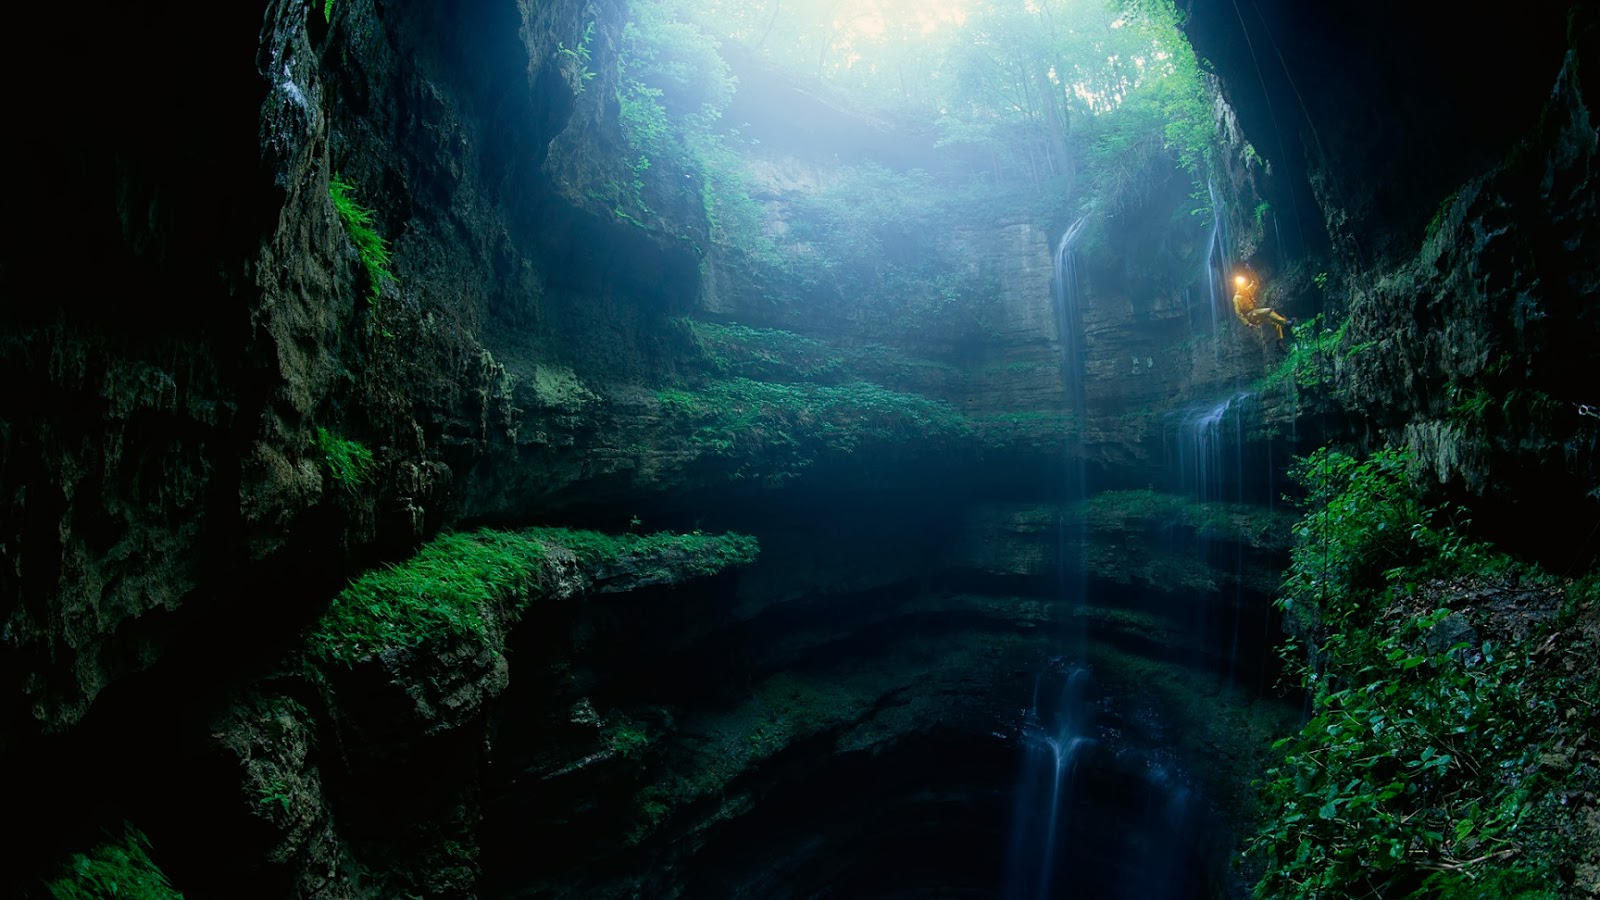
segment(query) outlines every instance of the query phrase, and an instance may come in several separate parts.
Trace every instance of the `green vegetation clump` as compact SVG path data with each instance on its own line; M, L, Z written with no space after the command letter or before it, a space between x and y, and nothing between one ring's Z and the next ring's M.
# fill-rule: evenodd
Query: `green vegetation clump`
M625 163L628 172L620 179L608 179L603 190L590 190L591 198L609 205L613 216L642 227L653 213L648 172L664 165L668 171L685 173L689 182L702 188L708 177L695 145L714 140L709 130L733 96L736 81L717 49L717 41L701 29L677 16L670 3L659 0L637 0L629 4L630 19L624 26L621 38L617 94L619 123L631 151Z
M354 488L370 479L374 463L373 453L360 442L344 439L318 426L316 442L334 479L347 487Z
M274 807L280 810L285 815L289 813L292 804L293 794L288 783L281 779L276 779L255 786L257 804L264 807Z
M594 35L595 22L591 21L586 26L576 47L569 48L562 42L558 42L557 55L571 67L572 75L571 81L577 93L582 93L597 74L588 67L592 60L592 54L590 48Z
M643 751L649 745L649 736L644 729L630 722L623 722L608 730L604 739L607 748L617 755L625 758L629 758Z
M1293 326L1293 339L1283 360L1258 386L1264 392L1292 387L1303 394L1318 394L1337 399L1340 390L1339 381L1346 360L1371 348L1374 344L1367 342L1350 345L1346 340L1348 321L1341 322L1337 328L1326 327L1320 314Z
M1509 356L1502 355L1484 369L1476 378L1468 380L1453 380L1446 389L1453 402L1449 412L1452 419L1477 431L1495 435L1523 435L1532 432L1549 432L1557 426L1566 406L1542 390L1520 386L1513 386L1505 371L1510 365Z
M1468 538L1461 510L1432 504L1406 475L1414 462L1398 451L1381 451L1364 460L1325 449L1298 463L1292 471L1310 493L1280 602L1296 634L1284 655L1311 695L1313 715L1297 735L1277 742L1283 761L1268 771L1262 802L1269 814L1247 851L1264 871L1254 894L1263 900L1305 900L1333 896L1447 898L1556 897L1559 885L1576 883L1585 893L1600 885L1600 824L1573 815L1568 798L1600 788L1600 750L1590 746L1588 720L1600 699L1600 688L1583 674L1600 661L1596 579L1562 580Z
M1425 227L1424 243L1431 241L1438 232L1442 224L1447 220L1451 210L1460 196L1458 191L1449 194L1442 200L1430 220Z
M1187 496L1146 489L1100 492L1068 510L1067 522L1083 530L1082 565L1098 579L1160 592L1214 592L1235 583L1267 593L1276 589L1278 581L1277 563L1267 561L1290 546L1294 517L1251 504L1197 501ZM1230 542L1248 548L1226 565L1219 565L1215 555L1202 552L1173 552L1172 541Z
M534 377L532 381L532 392L540 407L572 414L578 413L597 399L598 395L581 381L573 370L567 367L540 364L534 367Z
M980 445L986 451L1011 452L1038 456L1057 457L1068 451L1072 441L1080 437L1082 426L1080 417L1056 412L1026 411L971 416L971 421Z
M483 635L495 613L512 620L541 593L540 580L556 549L572 553L591 579L607 568L627 564L640 583L654 583L708 575L754 560L758 547L755 539L746 535L660 534L611 536L595 532L537 527L519 532L485 530L442 535L425 545L408 561L364 573L338 594L307 640L308 654L318 663L348 665L382 650L415 648L440 637Z
M123 836L120 841L110 840L97 846L87 854L74 854L67 866L68 872L45 884L53 900L105 900L109 898L123 898L127 900L182 900L182 894L172 888L167 878L149 856L150 844L144 834L130 824L125 823Z
M738 459L734 477L760 478L769 483L780 483L797 476L820 457L849 454L866 445L899 442L921 443L956 440L972 436L971 424L950 405L913 394L897 393L866 382L834 386L810 384L775 384L741 378L715 382L702 391L660 390L657 396L667 413L687 419L692 429L691 443L711 453Z
M372 228L375 212L357 203L353 193L355 187L335 174L330 180L329 190L335 209L357 249L359 258L367 274L370 287L370 297L375 305L380 296L383 282L395 280L390 268L390 249L387 241Z
M531 596L547 550L541 542L516 533L482 530L442 535L422 547L415 556L401 564L373 570L358 577L337 596L308 639L308 648L314 660L347 664L384 649L413 648L440 634L483 634L486 608L490 603L508 603L519 607Z
M619 566L626 566L638 581L658 583L664 581L707 576L753 562L759 551L759 543L755 537L736 533L713 535L696 531L687 534L661 533L612 535L599 532L552 528L534 528L521 533L527 537L572 553L583 567L592 573L606 575Z

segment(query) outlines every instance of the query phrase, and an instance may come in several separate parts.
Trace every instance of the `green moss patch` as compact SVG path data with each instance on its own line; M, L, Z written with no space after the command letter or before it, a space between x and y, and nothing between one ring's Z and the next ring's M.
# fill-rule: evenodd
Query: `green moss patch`
M758 549L755 539L744 535L661 534L612 536L596 532L540 528L516 532L490 530L442 535L425 545L408 561L364 573L338 594L307 640L307 651L316 662L348 664L386 649L414 648L432 639L452 635L482 635L492 616L512 619L543 592L541 577L557 553L570 554L590 582L606 568L627 564L630 577L639 583L659 583L709 575L753 560Z
M755 537L734 533L714 535L697 532L686 534L663 533L611 535L599 532L552 528L535 528L522 533L546 545L559 547L573 554L592 577L605 577L619 567L625 568L633 582L657 583L709 576L730 568L752 563L760 550Z
M1081 432L1080 419L1057 412L1028 411L999 413L972 417L972 423L981 444L986 450L1009 451L1039 455L1058 456L1066 452L1071 443Z
M777 381L822 381L842 378L846 360L842 351L823 342L782 330L752 328L733 324L720 324L686 319L682 321L703 363L713 372L724 377L735 376Z
M689 340L705 372L720 378L748 378L772 382L810 382L836 384L865 380L885 384L918 384L959 379L962 372L949 364L907 355L887 346L841 347L787 331L681 319L678 324L687 330Z

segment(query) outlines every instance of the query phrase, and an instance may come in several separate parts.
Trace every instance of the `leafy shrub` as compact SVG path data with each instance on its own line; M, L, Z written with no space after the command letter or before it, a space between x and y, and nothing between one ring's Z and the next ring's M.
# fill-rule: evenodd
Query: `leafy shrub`
M1408 478L1408 456L1394 450L1381 451L1364 460L1324 447L1291 463L1288 476L1308 491L1303 502L1307 511L1295 528L1296 544L1279 602L1287 611L1319 611L1339 619L1372 614L1371 603L1383 586L1385 571L1419 563L1424 549L1413 541L1413 526L1424 522L1429 514L1420 492Z
M1498 871L1503 861L1524 852L1521 831L1541 776L1537 772L1556 698L1538 690L1537 661L1526 648L1437 646L1436 633L1453 611L1443 608L1409 619L1388 633L1357 629L1331 633L1322 649L1331 669L1313 682L1315 713L1298 735L1275 745L1289 750L1283 764L1268 771L1268 806L1279 814L1253 841L1251 849L1267 858L1269 870L1256 889L1257 898L1309 898L1331 896L1413 897L1506 897L1537 888L1543 881L1534 871Z
M683 20L668 3L657 0L635 0L630 5L630 19L623 29L620 62L624 79L649 89L651 98L668 114L681 121L691 130L703 131L719 118L733 97L737 82L718 50L718 40L694 23Z
M1306 397L1317 395L1331 399L1339 397L1341 375L1346 360L1371 348L1372 342L1347 344L1348 321L1342 322L1335 328L1326 326L1322 317L1318 315L1293 326L1293 339L1283 360L1261 383L1262 392L1292 387Z
M1576 588L1465 536L1461 510L1431 504L1406 475L1412 461L1401 451L1381 451L1362 461L1326 448L1297 463L1291 472L1309 491L1281 600L1298 637L1286 645L1285 658L1311 696L1313 715L1297 735L1277 742L1285 759L1267 772L1263 804L1273 815L1250 842L1247 852L1266 868L1254 894L1263 900L1310 900L1332 896L1478 898L1554 896L1558 856L1594 854L1592 839L1563 850L1548 821L1565 817L1563 782L1584 767L1573 761L1587 739L1578 709L1593 708L1600 690L1551 663L1556 633L1592 605L1589 588ZM1508 608L1504 616L1533 622L1486 639L1478 636L1495 604ZM1565 613L1534 616L1527 597L1559 597L1570 596ZM1464 599L1477 608L1456 613L1446 604ZM1600 777L1592 758L1585 779Z

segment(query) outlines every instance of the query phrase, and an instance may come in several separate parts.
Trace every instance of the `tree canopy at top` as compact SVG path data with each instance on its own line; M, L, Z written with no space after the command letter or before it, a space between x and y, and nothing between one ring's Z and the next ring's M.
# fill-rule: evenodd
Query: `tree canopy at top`
M702 36L739 45L745 54L848 91L863 103L895 108L936 122L945 145L969 145L991 154L998 165L1026 170L1036 177L1067 174L1073 166L1069 142L1093 140L1107 129L1095 118L1121 110L1120 138L1109 151L1120 153L1149 140L1176 153L1184 167L1198 174L1211 139L1210 106L1202 89L1199 65L1179 29L1173 0L704 0L634 0L635 19L642 23L689 25ZM657 45L687 40L660 33L651 42Z

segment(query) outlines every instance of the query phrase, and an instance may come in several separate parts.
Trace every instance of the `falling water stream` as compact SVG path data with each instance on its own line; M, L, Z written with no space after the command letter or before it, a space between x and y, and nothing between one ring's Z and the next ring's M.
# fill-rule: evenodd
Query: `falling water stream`
M1227 295L1226 282L1228 275L1228 239L1225 203L1212 180L1208 178L1207 185L1212 214L1212 225L1206 253L1205 265L1211 327L1211 333L1216 335L1219 325L1219 316L1223 301ZM1220 344L1216 344L1218 350L1220 354Z
M1061 632L1053 640L1053 657L1035 677L1034 692L1020 724L1022 755L1002 896L1012 900L1102 899L1157 900L1196 897L1201 889L1194 858L1204 807L1160 746L1125 745L1114 722L1131 711L1114 708L1094 678L1081 610L1091 603L1083 537L1072 530L1072 516L1062 516L1059 538ZM1171 489L1197 503L1235 503L1243 499L1243 422L1252 399L1249 391L1235 391L1175 413L1167 450ZM1054 254L1053 299L1061 351L1064 414L1082 419L1086 412L1084 302L1077 255L1087 219L1076 219L1061 236ZM1194 615L1198 620L1184 623L1199 671L1222 662L1216 655L1228 641L1225 621L1207 621L1229 606L1234 612L1226 685L1234 682L1240 624L1238 597L1230 604L1212 588L1202 596L1182 595L1172 613L1174 621ZM1211 233L1206 251L1205 276L1214 334L1226 291L1227 220L1213 186ZM1068 449L1062 487L1063 509L1073 509L1088 497L1082 451L1075 444ZM1172 554L1215 554L1235 544L1198 538L1174 521ZM1244 565L1240 560L1210 559L1216 565Z
M1067 624L1054 645L1056 654L1036 677L1032 697L1021 723L1022 758L1002 896L1011 900L1112 897L1145 900L1197 896L1193 855L1201 810L1189 786L1143 750L1098 748L1105 722L1081 624ZM1238 390L1221 398L1191 407L1175 415L1168 460L1177 492L1202 504L1241 501L1243 422L1252 394ZM1083 311L1077 249L1087 220L1079 218L1066 229L1055 248L1052 291L1060 341L1065 413L1083 419L1087 412ZM1082 536L1069 530L1070 516L1062 516L1059 603L1067 612L1062 621L1082 623L1075 611L1090 601ZM1226 217L1216 188L1211 187L1213 217L1204 269L1213 335L1225 302L1227 255ZM1224 602L1213 591L1202 597L1183 597L1175 616L1199 615L1194 623L1196 663L1204 664L1212 651L1201 645L1227 639L1207 627L1214 610L1233 606L1231 658L1237 660L1238 605ZM1062 499L1068 510L1087 498L1083 455L1075 445L1067 450ZM1221 546L1205 539L1184 538L1186 544L1167 548L1175 554L1211 554Z
M1069 821L1073 777L1082 751L1092 743L1087 695L1089 670L1060 657L1052 660L1036 678L1031 704L1024 716L1021 734L1024 755L1013 822L1004 896L1013 900L1044 900L1051 897L1058 861L1064 857L1062 834ZM1076 219L1065 231L1056 246L1052 288L1066 401L1065 415L1081 418L1087 413L1084 379L1084 337L1076 247L1086 225L1087 217ZM1081 540L1070 534L1064 518L1058 532L1060 556L1059 600L1070 606L1085 601L1087 583L1081 558ZM1067 507L1086 497L1083 458L1075 446L1067 449L1062 500ZM1061 651L1082 655L1082 634L1071 625L1061 638Z
M1220 400L1196 405L1182 413L1175 437L1176 449L1171 459L1181 490L1199 503L1236 503L1244 501L1244 423L1254 395L1248 391L1237 391ZM1217 626L1226 626L1229 633L1227 655L1227 684L1232 684L1237 674L1242 622L1241 574L1244 565L1242 544L1236 541L1221 546L1232 548L1233 559L1218 559L1219 548L1203 538L1190 552L1207 554L1215 565L1231 568L1235 577L1225 591L1232 591L1231 602L1211 603L1204 597L1197 597L1194 606L1202 619L1196 625L1206 634L1211 623L1205 621L1213 607L1230 618L1225 622L1217 622Z
M1025 717L1022 737L1025 756L1013 825L1008 882L1003 896L1012 900L1044 900L1050 898L1058 860L1064 855L1060 832L1071 810L1071 795L1078 759L1094 741L1086 733L1093 716L1088 702L1089 670L1055 659L1036 679L1032 703Z
M1228 472L1242 465L1242 458L1238 451L1243 439L1242 429L1243 417L1239 413L1253 395L1247 391L1238 391L1219 401L1196 405L1183 412L1177 439L1176 463L1182 490L1201 502L1215 502L1238 498L1236 490L1243 472ZM1235 486L1235 495L1230 497L1227 490L1229 485ZM1224 432L1231 420L1232 433Z
M1080 303L1080 286L1076 246L1083 232L1087 217L1080 217L1066 229L1058 243L1054 258L1052 292L1058 327L1058 336L1061 348L1063 376L1071 411L1081 417L1084 413L1086 400L1084 381L1084 331Z

